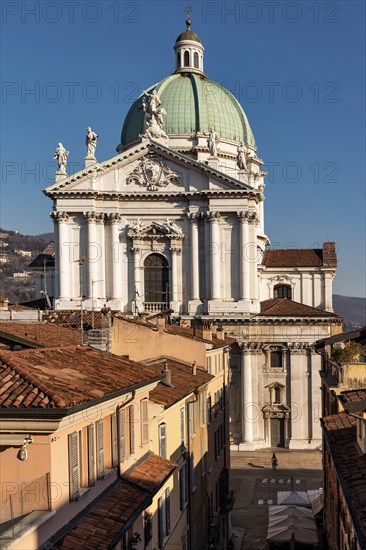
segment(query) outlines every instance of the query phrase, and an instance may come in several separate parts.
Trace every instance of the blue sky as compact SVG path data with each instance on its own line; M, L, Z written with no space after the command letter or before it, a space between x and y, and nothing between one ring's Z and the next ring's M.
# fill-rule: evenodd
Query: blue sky
M205 48L205 69L210 78L228 87L240 101L249 118L257 143L259 156L267 163L266 211L266 230L275 248L320 246L325 239L337 241L339 266L334 292L352 296L365 296L365 5L363 1L267 1L236 2L192 2L192 29L200 36ZM2 1L2 35L1 222L2 227L32 234L53 230L49 214L52 204L40 191L51 183L55 169L53 154L59 140L70 150L69 167L79 168L85 155L85 128L90 125L100 136L97 153L98 161L114 156L124 118L132 102L142 90L171 73L174 67L173 45L177 36L185 27L185 2L117 1Z

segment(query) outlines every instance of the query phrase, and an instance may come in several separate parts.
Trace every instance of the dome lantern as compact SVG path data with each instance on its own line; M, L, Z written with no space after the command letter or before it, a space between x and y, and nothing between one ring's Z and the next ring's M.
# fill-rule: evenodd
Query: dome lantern
M189 17L186 21L187 29L177 37L174 47L176 58L176 68L175 73L192 73L192 72L204 75L203 60L204 52L204 48L199 37L191 30L191 21Z

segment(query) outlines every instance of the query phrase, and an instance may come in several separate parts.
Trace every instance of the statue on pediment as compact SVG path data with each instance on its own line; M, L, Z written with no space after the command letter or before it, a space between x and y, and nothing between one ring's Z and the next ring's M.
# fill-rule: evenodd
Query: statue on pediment
M241 170L247 170L246 157L248 150L244 143L245 142L241 142L237 149L237 165L240 171Z
M98 135L93 131L92 131L91 127L88 127L86 133L86 137L85 141L87 148L87 157L90 158L95 158L95 153L97 145L97 141Z
M217 155L218 150L217 146L219 141L219 137L217 133L213 127L211 127L209 132L208 134L207 143L209 150L211 156L216 157Z
M168 140L168 136L164 131L164 121L163 116L167 114L165 110L162 106L160 98L154 88L151 94L144 90L144 96L142 99L142 109L146 116L146 123L147 127L145 136L150 138Z
M69 151L67 151L64 147L62 143L58 143L58 147L56 149L54 155L54 160L55 158L58 162L58 169L56 173L59 175L67 175L66 172L67 159L69 155Z

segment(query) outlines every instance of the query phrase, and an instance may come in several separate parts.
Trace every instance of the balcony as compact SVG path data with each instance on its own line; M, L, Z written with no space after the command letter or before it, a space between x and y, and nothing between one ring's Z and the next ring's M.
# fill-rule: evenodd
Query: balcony
M9 495L3 494L1 506L0 527L0 548L7 548L15 540L25 535L27 531L32 530L46 521L55 511L51 512L51 498L49 473L28 483L17 483L16 491L12 490L15 484L8 482L9 490Z
M165 302L144 302L144 309L145 313L158 313L165 310L169 309L170 306L169 303L164 301Z

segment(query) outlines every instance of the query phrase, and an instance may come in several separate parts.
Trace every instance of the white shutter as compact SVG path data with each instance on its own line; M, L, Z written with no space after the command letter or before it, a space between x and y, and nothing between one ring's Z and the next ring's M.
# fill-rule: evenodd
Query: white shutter
M163 423L159 425L159 453L161 457L166 458L167 449L166 448L166 425L167 424Z
M78 436L78 432L74 432L68 436L69 448L69 468L70 490L70 501L78 500L80 487L79 478L79 459Z
M115 413L114 412L111 416L111 429L112 459L112 467L116 467L118 464L118 440L117 421L117 417Z
M126 453L126 413L125 409L119 409L119 443L120 455L120 459L121 463L124 459L125 461Z
M135 416L134 405L129 406L129 416L130 444L130 454L134 454L135 450L135 425L134 427L135 420Z
M184 408L183 406L180 410L180 424L181 438L181 442L184 443L185 441L185 419Z
M96 425L97 431L97 465L98 477L99 479L104 477L104 422L102 418L101 420L97 421Z
M147 399L143 399L140 403L141 409L141 443L144 444L148 443L149 439L148 414L148 401Z
M95 454L94 431L94 425L92 424L87 426L88 438L88 485L91 486L95 484Z

